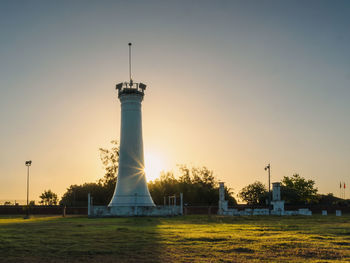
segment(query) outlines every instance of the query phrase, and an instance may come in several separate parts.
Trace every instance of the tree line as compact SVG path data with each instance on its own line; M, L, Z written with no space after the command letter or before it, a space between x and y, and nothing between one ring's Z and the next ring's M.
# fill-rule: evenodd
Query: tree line
M318 194L318 190L315 186L315 180L308 180L304 178L298 174L295 174L291 176L286 176L282 179L281 184L281 200L284 200L286 205L313 205L317 204L324 205L337 205L350 206L350 200L346 200L339 198L335 197L332 193L326 195L322 194ZM257 181L253 183L248 185L241 190L238 195L240 199L250 205L265 205L268 203L269 193L271 197L271 195L268 191L265 185L261 181Z
M219 198L219 183L214 176L214 172L206 167L189 167L185 165L180 165L179 168L180 175L177 179L172 172L162 172L159 178L148 183L149 190L155 204L160 205L164 203L164 197L174 194L183 193L185 205L217 205ZM225 196L231 206L237 203L230 188L225 187Z
M179 176L176 178L173 172L162 172L159 178L153 181L148 182L148 188L155 204L160 205L164 204L164 197L176 195L183 192L184 200L184 204L191 205L217 205L219 198L219 184L215 176L213 171L204 166L202 167L190 167L186 165L179 165ZM74 206L86 205L88 192L93 198L93 203L97 205L107 205L111 199L113 195L116 183L119 159L119 145L117 141L112 141L112 147L109 149L100 148L100 158L105 170L105 174L103 178L93 183L87 183L80 185L71 185L64 194L60 202L61 205ZM232 190L226 187L224 191L230 206L237 203L233 195Z
M186 165L178 165L179 175L176 177L173 172L161 172L160 177L152 181L148 182L148 187L153 200L156 205L162 205L164 202L164 198L176 194L183 193L185 205L217 205L219 198L219 184L213 171L204 166L202 167L190 167ZM119 145L117 141L112 141L112 147L109 149L99 148L100 156L105 172L104 176L96 182L86 183L79 185L73 185L69 186L59 202L60 205L73 206L86 206L88 193L91 193L94 205L107 205L112 198L115 188L117 177L119 158ZM287 204L295 205L314 204L321 204L332 205L337 204L350 205L348 201L335 197L331 194L324 195L318 194L318 190L315 186L315 181L305 179L297 173L289 177L285 176L281 182L281 198ZM242 201L250 205L266 205L269 195L267 188L262 182L257 181L243 188L236 196ZM58 201L57 196L50 189L41 195L41 204L50 205L55 205ZM225 187L225 197L230 206L237 204L232 189Z

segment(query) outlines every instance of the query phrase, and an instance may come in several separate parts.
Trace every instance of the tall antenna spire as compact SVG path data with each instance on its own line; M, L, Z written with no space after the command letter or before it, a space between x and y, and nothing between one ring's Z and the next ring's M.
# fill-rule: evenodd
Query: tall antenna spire
M123 82L116 85L116 89L118 90L118 97L119 97L124 94L136 93L143 96L144 94L144 90L146 89L146 85L140 82L138 83L134 83L132 79L132 68L131 62L132 64L131 57L131 50L132 42L128 43L129 49L129 76L130 82Z
M128 43L129 47L129 73L130 83L132 83L131 70L131 49L132 43Z

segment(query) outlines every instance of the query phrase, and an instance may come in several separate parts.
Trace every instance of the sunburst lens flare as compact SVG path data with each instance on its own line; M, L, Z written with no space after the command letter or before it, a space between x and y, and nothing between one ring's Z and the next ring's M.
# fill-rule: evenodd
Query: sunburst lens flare
M144 173L145 171L147 181L153 181L158 178L159 178L160 174L164 169L165 171L165 166L163 158L158 155L154 153L150 152L145 154L145 162Z

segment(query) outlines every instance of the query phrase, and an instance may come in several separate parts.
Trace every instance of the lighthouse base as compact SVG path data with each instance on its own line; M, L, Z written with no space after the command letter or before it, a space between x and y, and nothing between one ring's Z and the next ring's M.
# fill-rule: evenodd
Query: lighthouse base
M114 206L110 207L106 206L91 206L89 210L89 217L93 218L110 217L123 217L146 216L174 216L183 214L182 206L176 206L170 205L172 206Z

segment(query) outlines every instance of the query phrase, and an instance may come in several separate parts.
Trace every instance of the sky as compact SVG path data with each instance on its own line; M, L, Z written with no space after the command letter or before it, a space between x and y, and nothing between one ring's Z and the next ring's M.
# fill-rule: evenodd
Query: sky
M275 1L271 0L241 1L80 1L12 1L2 0L0 7L0 200L24 200L26 196L26 160L33 160L30 172L30 200L37 200L44 190L51 189L61 197L70 185L96 181L105 174L99 156L99 147L110 147L110 140L119 139L120 125L120 104L114 84L128 80L128 42L133 42L133 79L147 84L143 106L143 135L147 176L148 180L155 179L161 170L177 171L177 164L208 167L237 194L242 187L257 180L267 184L266 164L271 163L271 182L280 181L283 177L298 173L305 178L315 180L319 192L339 194L339 181L350 182L350 51L350 1Z

